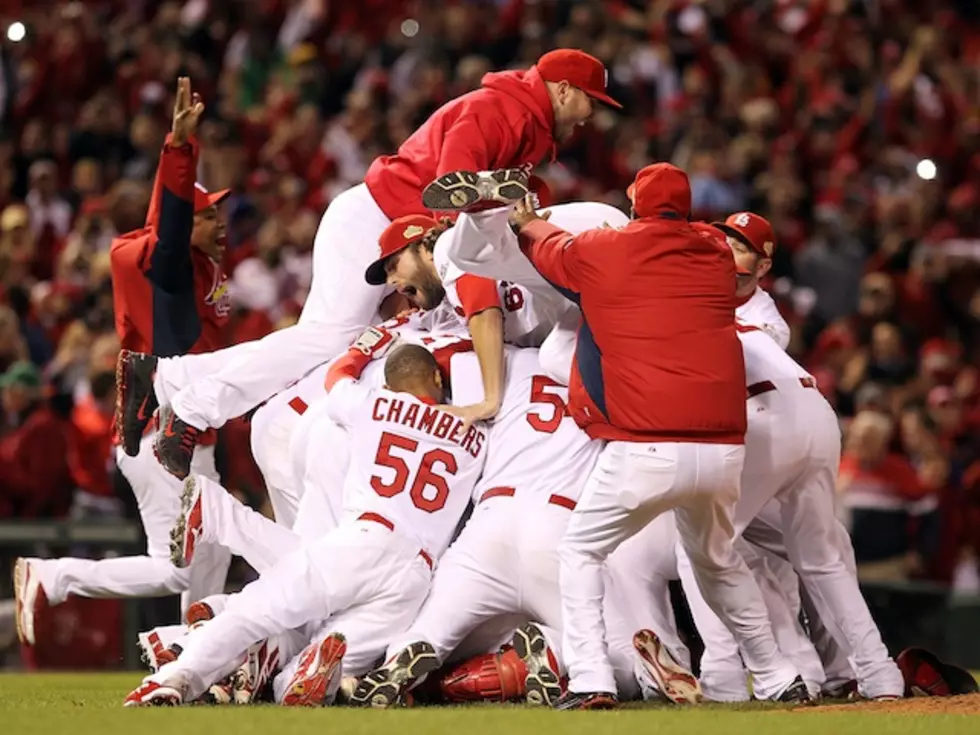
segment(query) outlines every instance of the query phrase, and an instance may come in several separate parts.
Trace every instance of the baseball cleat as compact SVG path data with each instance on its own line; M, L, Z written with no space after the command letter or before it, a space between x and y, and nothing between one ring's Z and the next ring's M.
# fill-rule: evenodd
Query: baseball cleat
M30 560L23 558L18 558L15 563L13 572L14 582L16 625L18 639L25 645L32 646L36 645L35 624L36 616L42 610L48 606L48 600L36 572L32 570Z
M774 698L776 701L784 703L809 704L813 701L802 677L797 676L793 681L781 694Z
M250 704L264 695L264 691L278 669L279 657L278 646L270 639L252 644L247 650L245 661L231 676L232 690L232 703L237 704Z
M356 706L368 706L378 708L387 708L399 703L410 687L425 675L439 668L440 664L433 648L429 643L420 641L412 644L404 649L385 665L367 674L361 679L352 696L350 703Z
M184 682L176 677L172 681L162 684L150 681L145 681L124 699L123 707L155 706L178 706L182 704L186 686Z
M510 204L521 200L530 193L528 172L523 167L484 172L458 171L445 174L429 184L423 192L423 206L432 211L465 211L478 204Z
M180 419L171 407L161 407L160 412L160 427L154 439L153 451L160 464L170 473L182 481L189 475L191 462L201 431Z
M336 695L341 683L342 673L342 660L347 648L345 636L334 632L318 644L312 644L303 653L297 672L287 686L282 702L282 706L297 706L316 707L331 704Z
M155 630L138 633L138 646L141 652L141 659L151 671L156 672L163 666L176 660L182 651L181 645L174 643L169 646L164 646L160 636Z
M153 384L157 363L157 357L124 349L118 354L116 369L116 381L117 393L115 418L116 430L126 454L135 458L139 452L140 443L146 428L158 406Z
M577 693L568 691L558 699L554 706L555 710L605 710L616 709L620 703L615 694L604 692Z
M192 563L195 549L203 532L201 491L195 477L191 476L185 480L181 499L181 511L170 533L170 558L173 565L179 568L186 568ZM204 615L193 622L214 618L213 611L204 603L194 603L187 611L189 616L194 605L202 605L204 609L197 608L194 615ZM188 619L188 626L193 623Z
M513 647L518 656L524 661L527 671L525 680L526 700L528 704L539 706L555 706L562 694L558 669L553 652L549 649L547 641L539 626L529 622L517 630L512 640Z
M214 705L228 705L233 704L234 687L231 677L228 677L223 680L209 687L208 691L197 701L202 703Z
M703 698L699 681L688 669L675 659L656 634L649 630L644 629L637 632L633 638L633 645L639 659L640 674L646 674L655 681L657 687L666 698L676 704L699 704Z

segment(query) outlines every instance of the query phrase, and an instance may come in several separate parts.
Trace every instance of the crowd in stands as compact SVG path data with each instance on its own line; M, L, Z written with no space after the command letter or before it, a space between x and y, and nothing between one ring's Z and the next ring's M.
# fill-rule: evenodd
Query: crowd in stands
M596 200L627 207L624 191L636 170L650 161L670 160L690 173L696 218L711 220L745 208L770 218L778 239L769 288L794 330L790 352L817 377L820 388L840 413L845 442L838 493L865 578L926 579L976 590L980 534L980 7L972 0L362 0L77 0L70 2L7 0L0 11L0 389L0 519L125 512L110 452L115 353L108 247L114 235L142 226L177 75L188 74L207 104L199 178L211 189L230 187L227 267L236 311L228 342L256 338L296 320L311 280L311 247L320 214L334 195L362 178L373 156L391 151L441 103L477 87L490 69L526 67L552 46L583 48L606 62L612 94L626 110L601 110L572 144L539 170L553 201ZM225 428L224 478L232 489L262 504L262 480L248 459L246 423Z

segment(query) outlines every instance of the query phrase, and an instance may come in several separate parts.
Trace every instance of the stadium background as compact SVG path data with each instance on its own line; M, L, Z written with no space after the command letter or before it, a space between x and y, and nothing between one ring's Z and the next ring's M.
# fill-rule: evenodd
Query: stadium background
M256 338L296 320L311 278L310 250L320 213L334 195L361 179L373 156L393 150L438 104L476 87L484 71L528 65L552 46L582 47L608 64L612 95L626 105L622 115L602 110L569 148L540 170L553 201L596 200L626 207L624 191L636 169L653 160L669 160L689 171L698 219L750 208L772 220L779 243L768 288L793 328L792 354L812 371L841 416L846 441L840 486L869 599L891 644L923 639L980 667L976 638L955 624L980 592L980 11L978 3L902 0L488 0L483 1L155 0L5 1L0 12L0 425L0 598L10 596L8 562L21 553L101 553L105 534L71 533L81 522L125 530L136 509L110 458L116 343L107 248L114 235L142 225L159 149L168 126L175 76L187 73L207 103L199 177L210 189L230 187L228 264L235 310L228 342ZM174 613L172 604L156 601L131 608L110 602L68 603L48 624L60 635L39 657L43 664L118 663L123 625L146 625ZM268 510L260 476L250 459L245 421L222 429L220 463L226 486L255 506ZM11 602L0 603L0 663L16 661ZM848 497L870 487L886 500L869 507Z

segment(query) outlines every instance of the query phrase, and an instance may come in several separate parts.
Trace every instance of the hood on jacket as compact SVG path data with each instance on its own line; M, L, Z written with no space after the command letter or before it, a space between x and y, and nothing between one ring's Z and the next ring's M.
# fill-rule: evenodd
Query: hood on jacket
M481 80L482 87L502 92L514 98L527 108L547 131L551 134L554 129L554 111L545 83L536 67L525 70L496 72L487 73Z
M668 163L656 163L641 169L627 190L627 195L632 203L637 217L650 217L665 212L671 212L686 218L690 215L692 194L687 174L676 166Z

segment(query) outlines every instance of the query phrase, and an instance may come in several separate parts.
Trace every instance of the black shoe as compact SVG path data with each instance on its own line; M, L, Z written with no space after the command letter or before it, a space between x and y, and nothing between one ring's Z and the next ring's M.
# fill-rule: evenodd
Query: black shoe
M124 350L120 351L117 361L116 372L116 386L117 390L115 420L117 434L127 455L133 457L137 456L144 432L158 406L158 402L154 392L153 383L158 358L151 355Z
M518 656L524 661L527 671L525 682L526 700L528 704L542 706L554 706L562 694L559 677L552 661L552 656L545 638L539 626L533 623L528 623L517 630L512 640L513 647Z
M445 174L428 185L423 192L423 206L432 211L461 211L468 210L479 203L510 204L521 200L530 192L528 171L522 167L485 172L459 171Z
M788 703L805 704L813 702L802 678L798 675L787 689L777 697L777 702Z
M423 676L439 668L440 664L433 648L429 643L419 641L405 648L387 664L366 674L360 681L351 697L350 704L354 706L368 706L378 708L388 708L400 703L408 689Z
M189 473L191 462L201 431L180 419L170 407L163 407L160 412L160 427L155 437L153 449L156 457L166 470L180 480L185 480Z
M569 691L560 697L554 706L555 710L606 710L618 708L619 702L615 694L604 692L576 693Z

